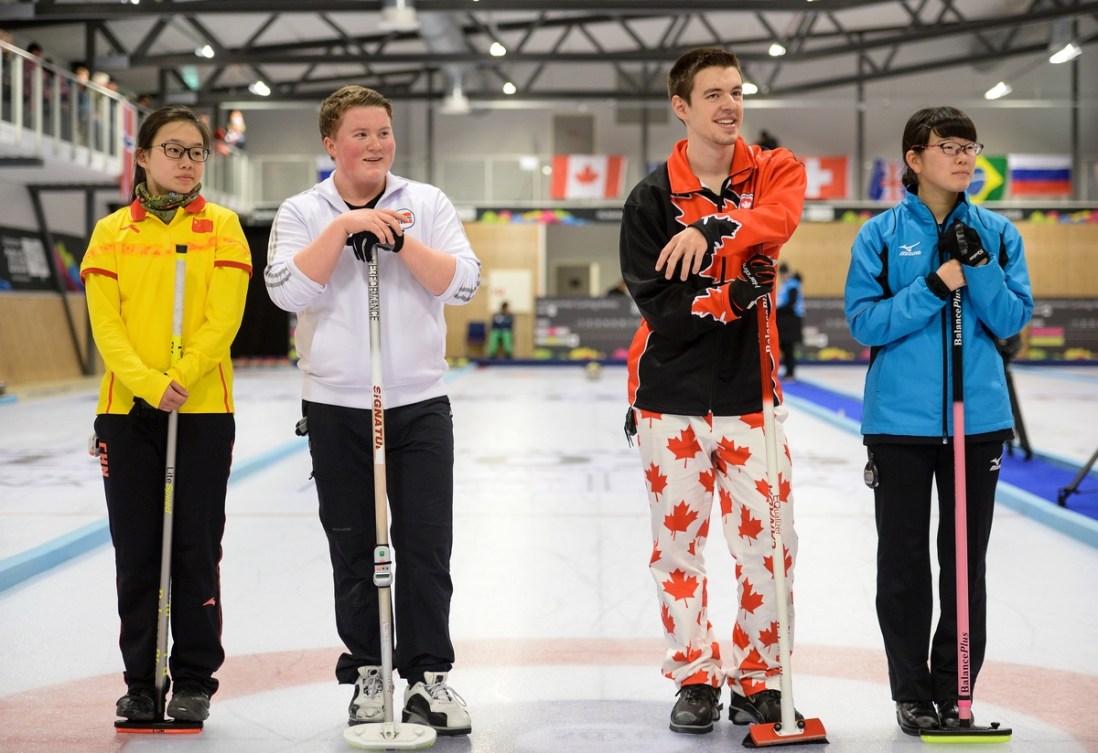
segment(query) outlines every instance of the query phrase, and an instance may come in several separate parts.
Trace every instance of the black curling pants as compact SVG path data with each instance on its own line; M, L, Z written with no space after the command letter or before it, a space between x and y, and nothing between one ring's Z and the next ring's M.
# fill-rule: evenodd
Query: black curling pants
M875 444L871 446L880 479L874 498L878 536L876 606L887 658L892 697L896 701L945 700L958 698L953 448L951 444ZM992 525L995 492L1004 443L997 441L966 444L966 489L970 639L970 665L973 688L984 658L986 643L986 609L985 558ZM937 535L939 621L931 636L934 601L930 544L932 482L937 485L939 521Z
M424 672L446 672L452 668L454 652L449 633L449 617L453 588L450 573L450 558L453 541L453 479L454 445L452 415L448 398L442 397L384 410L385 458L393 570L394 636L394 666L409 685L421 680ZM333 572L337 630L347 649L337 661L336 676L340 683L355 683L360 666L381 665L378 591L373 584L373 554L376 540L375 531L372 411L305 401L302 409L307 418L309 442L319 502L319 515L328 539Z
M172 541L169 668L172 684L198 687L213 695L219 685L212 675L224 662L219 564L225 521L225 502L236 424L232 414L180 414L178 422ZM115 552L118 611L121 621L120 642L128 688L155 686L160 571L165 500L165 468L168 414L146 406L127 415L102 414L95 419L112 540Z

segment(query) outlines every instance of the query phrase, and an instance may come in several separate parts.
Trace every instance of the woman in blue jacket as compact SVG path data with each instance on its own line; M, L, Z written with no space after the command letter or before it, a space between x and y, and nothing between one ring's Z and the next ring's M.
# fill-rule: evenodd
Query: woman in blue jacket
M985 560L1003 445L1012 435L1012 412L997 340L1017 333L1028 322L1033 304L1021 236L1007 218L972 204L967 194L981 147L971 118L950 106L917 111L908 121L903 138L905 200L866 223L855 240L845 290L846 315L854 338L871 349L866 379L862 431L870 457L866 480L874 489L878 542L877 611L887 657L891 689L900 727L908 734L958 724L955 572L953 526L953 480L950 298L961 288L964 357L966 472L972 682L980 670L986 643ZM937 534L939 622L930 637L934 603L930 546L932 483L937 487L939 521Z

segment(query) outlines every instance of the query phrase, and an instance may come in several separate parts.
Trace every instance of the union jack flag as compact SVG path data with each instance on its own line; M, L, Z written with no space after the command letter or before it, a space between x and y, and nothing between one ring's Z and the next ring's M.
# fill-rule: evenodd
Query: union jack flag
M868 196L871 200L892 203L897 203L903 199L904 189L901 178L906 168L902 160L889 160L877 157L874 161L868 189Z

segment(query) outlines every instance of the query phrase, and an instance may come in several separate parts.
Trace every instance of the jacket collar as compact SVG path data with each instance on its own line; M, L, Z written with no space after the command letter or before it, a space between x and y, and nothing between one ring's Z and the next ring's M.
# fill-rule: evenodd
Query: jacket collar
M142 206L139 199L134 199L129 208L132 221L139 221L144 219L147 214L147 210ZM193 214L200 212L204 208L207 203L203 196L199 195L188 204L182 208L187 212Z
M668 161L668 168L671 193L677 195L683 195L702 191L702 185L699 179L691 170L687 156L687 140L683 139L676 144ZM738 137L736 142L729 171L733 184L743 183L757 167L756 155L742 137Z

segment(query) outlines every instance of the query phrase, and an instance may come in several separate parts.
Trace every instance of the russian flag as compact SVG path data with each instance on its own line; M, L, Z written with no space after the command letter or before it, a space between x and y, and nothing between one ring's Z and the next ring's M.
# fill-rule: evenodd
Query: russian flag
M1072 188L1072 160L1070 155L1056 154L1010 154L1008 158L1010 192L1013 197L1070 197Z
M552 164L552 176L549 196L553 199L608 199L620 197L623 189L626 158L620 155L591 155L572 154L554 156Z

